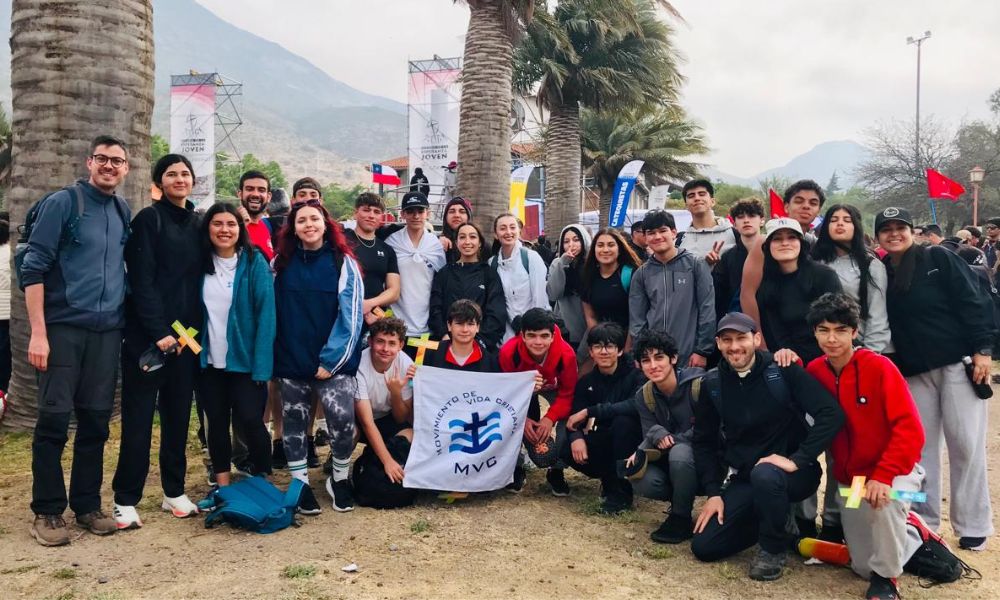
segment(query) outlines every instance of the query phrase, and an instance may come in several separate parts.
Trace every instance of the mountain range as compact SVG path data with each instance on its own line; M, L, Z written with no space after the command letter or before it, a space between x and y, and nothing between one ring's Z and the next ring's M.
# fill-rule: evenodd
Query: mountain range
M231 153L251 153L264 160L277 160L290 181L307 174L348 185L369 180L364 167L373 161L406 154L406 105L361 91L339 81L305 59L252 32L233 26L193 0L153 0L156 73L153 131L168 138L170 76L195 71L205 73L216 72L231 81L242 82L242 96L234 99L243 123L233 136L232 144L219 149ZM714 180L755 186L758 180L777 175L793 179L809 177L825 185L835 170L844 189L854 181L853 170L865 156L865 149L854 141L828 141L776 168L746 178L709 168L704 173ZM9 39L11 0L0 0L0 34ZM0 103L10 107L10 69L0 69ZM10 63L9 45L0 43L0 65Z

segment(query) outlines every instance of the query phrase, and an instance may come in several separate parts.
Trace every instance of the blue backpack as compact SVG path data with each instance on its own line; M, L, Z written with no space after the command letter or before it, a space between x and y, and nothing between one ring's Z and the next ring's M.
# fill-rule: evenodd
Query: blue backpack
M294 523L295 512L304 487L303 482L293 478L290 483L287 491L283 493L262 476L255 476L219 488L214 492L216 508L206 516L205 523L206 528L210 528L219 523L228 523L233 526L264 534L276 532Z

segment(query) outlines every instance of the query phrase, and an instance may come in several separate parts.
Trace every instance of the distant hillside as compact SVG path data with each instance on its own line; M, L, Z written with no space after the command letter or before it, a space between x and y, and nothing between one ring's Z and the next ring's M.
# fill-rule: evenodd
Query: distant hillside
M826 142L819 144L807 152L795 157L783 166L766 170L751 177L741 177L710 168L705 169L705 174L715 180L721 180L728 183L755 186L758 181L776 175L794 180L807 178L815 180L824 186L828 183L833 173L837 172L840 188L845 189L851 187L856 181L855 169L867 158L869 152L860 144L850 140Z

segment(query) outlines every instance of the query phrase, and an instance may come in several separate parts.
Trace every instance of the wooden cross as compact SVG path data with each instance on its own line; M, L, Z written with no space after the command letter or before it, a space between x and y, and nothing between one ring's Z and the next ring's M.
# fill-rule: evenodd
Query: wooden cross
M848 497L844 507L855 509L859 508L864 491L866 480L866 476L855 476L852 480L851 488L840 488L839 492L842 497ZM890 492L890 499L920 503L926 502L927 497L925 492L892 489Z
M430 333L425 333L418 337L408 338L407 345L409 346L418 348L414 362L417 365L423 365L426 349L436 350L439 346L439 342L429 340Z
M181 348L188 347L197 355L203 350L200 344L194 339L198 332L198 331L191 327L186 328L178 321L173 322L172 327L178 336L179 344Z

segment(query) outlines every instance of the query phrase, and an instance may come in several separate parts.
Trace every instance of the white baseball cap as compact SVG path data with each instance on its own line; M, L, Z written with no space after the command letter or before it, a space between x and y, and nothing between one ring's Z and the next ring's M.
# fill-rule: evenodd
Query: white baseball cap
M776 232L785 229L795 232L800 238L804 236L800 225L796 220L786 217L769 220L765 226L765 241L769 240Z

